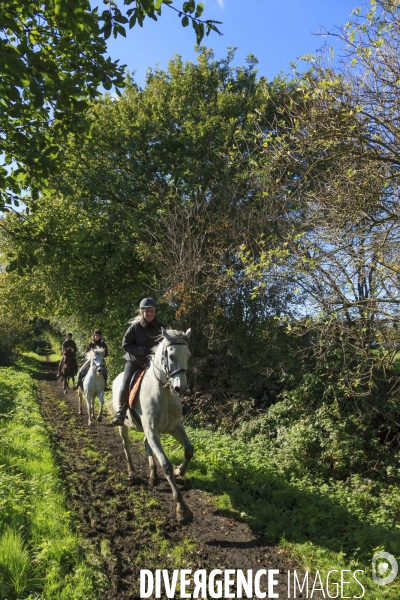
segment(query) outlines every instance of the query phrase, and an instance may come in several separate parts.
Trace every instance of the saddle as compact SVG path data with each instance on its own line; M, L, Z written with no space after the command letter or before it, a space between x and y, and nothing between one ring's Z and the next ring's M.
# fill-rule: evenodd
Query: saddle
M143 377L146 371L146 367L144 369L136 371L133 376L130 383L129 394L129 408L132 409L136 408L138 403L140 387L142 382Z
M88 372L90 367L86 367L88 368L82 370L80 378L78 382L78 385L81 389L83 392L83 383L86 376Z

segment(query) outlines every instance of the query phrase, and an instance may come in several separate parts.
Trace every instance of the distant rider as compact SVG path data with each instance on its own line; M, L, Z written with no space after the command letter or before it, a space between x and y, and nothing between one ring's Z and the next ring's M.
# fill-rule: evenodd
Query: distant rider
M102 348L105 350L104 355L105 359L108 355L108 349L104 339L102 336L102 332L100 329L96 329L93 334L88 343L85 350L85 354L89 352L95 348ZM73 386L74 391L83 385L83 380L90 365L90 360L86 360L84 364L81 367L78 372L78 379L77 384ZM105 385L107 382L107 369L105 364L105 368L104 373Z
M162 334L161 327L165 327L156 317L157 302L151 298L145 298L140 302L139 315L130 321L131 325L127 330L122 341L122 347L125 351L124 357L125 361L124 374L123 379L119 393L119 409L115 414L113 419L111 425L116 426L120 426L124 425L129 399L129 388L133 375L138 371L143 369L146 365L148 355L152 354L154 347L159 343Z
M76 361L77 347L75 342L72 338L72 333L68 333L66 338L64 342L62 344L62 351L68 348L71 348L74 354ZM62 353L62 357L59 363L57 374L57 377L60 377L62 366L63 368L64 360L64 353Z

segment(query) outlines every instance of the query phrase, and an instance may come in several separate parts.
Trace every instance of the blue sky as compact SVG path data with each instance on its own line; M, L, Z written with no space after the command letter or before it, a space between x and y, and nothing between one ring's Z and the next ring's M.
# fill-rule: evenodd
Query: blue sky
M224 22L220 26L223 37L213 32L202 42L214 50L217 59L225 57L227 46L237 47L235 64L243 64L247 55L252 52L259 61L259 74L271 79L281 72L290 73L290 62L303 54L315 53L327 39L314 35L323 27L330 30L347 22L353 8L362 4L356 0L203 0L205 7L203 17ZM157 23L149 19L145 20L143 28L137 26L128 31L126 40L120 36L115 40L111 37L108 44L110 56L127 65L130 72L136 71L135 79L140 85L144 83L146 70L159 64L160 68L167 69L169 59L175 54L181 55L184 60L196 62L196 55L194 51L195 35L191 26L183 28L176 13L164 5L161 17ZM182 7L183 0L175 0L174 5L178 8Z

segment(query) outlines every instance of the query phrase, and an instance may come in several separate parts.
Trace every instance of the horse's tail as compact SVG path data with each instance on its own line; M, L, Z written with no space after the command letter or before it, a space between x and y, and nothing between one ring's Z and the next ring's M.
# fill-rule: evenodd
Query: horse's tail
M119 396L121 383L122 381L123 373L120 373L114 380L112 386L112 398L106 404L108 412L112 417L116 413L119 408Z

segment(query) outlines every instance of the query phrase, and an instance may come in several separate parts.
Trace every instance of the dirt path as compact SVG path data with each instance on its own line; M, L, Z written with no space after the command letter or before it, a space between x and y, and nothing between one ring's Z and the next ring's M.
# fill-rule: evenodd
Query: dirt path
M220 515L204 494L182 481L180 486L194 515L194 521L184 528L177 525L170 488L165 480L154 490L147 489L147 460L140 444L133 444L134 464L140 480L135 486L128 486L126 464L118 432L107 425L107 419L91 428L87 427L87 415L77 417L77 393L71 391L64 396L61 383L56 381L56 363L44 363L38 382L41 410L53 441L56 455L65 482L69 508L76 519L76 526L85 538L91 538L103 558L105 571L109 580L109 589L104 598L110 600L139 599L139 569L146 569L241 569L280 569L279 598L287 598L286 571L294 568L292 563L273 546L268 545L264 538L244 524Z

